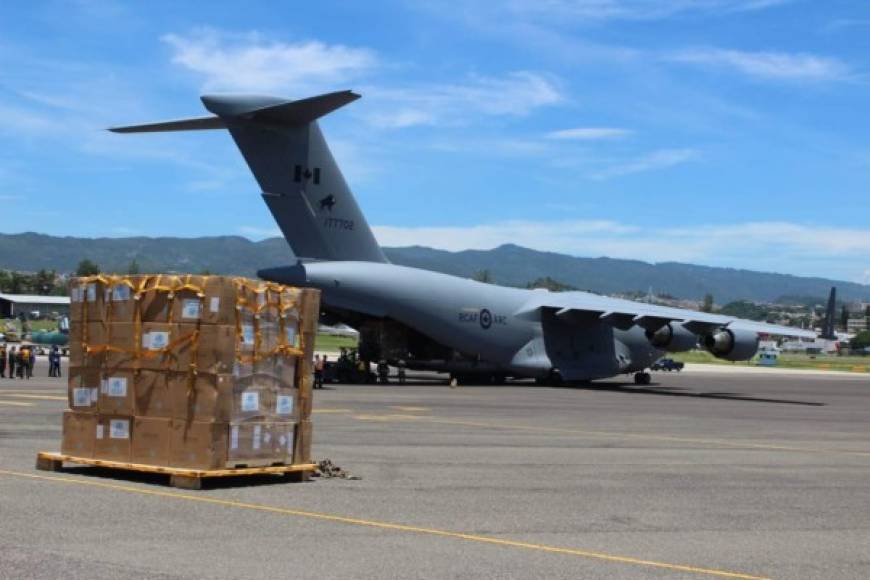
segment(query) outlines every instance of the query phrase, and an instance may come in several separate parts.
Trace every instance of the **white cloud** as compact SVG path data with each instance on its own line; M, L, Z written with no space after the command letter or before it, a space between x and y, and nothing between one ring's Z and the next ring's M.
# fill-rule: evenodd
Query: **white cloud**
M715 67L729 68L745 75L763 79L801 81L828 81L845 79L849 73L849 67L837 59L802 53L762 52L751 52L713 48L700 48L676 52L667 56L666 60L683 63Z
M580 256L640 259L651 262L674 261L785 272L804 275L844 276L858 282L870 282L870 271L867 267L867 257L870 253L870 229L837 228L780 222L757 222L717 225L701 225L691 228L652 227L603 220L573 221L510 221L464 227L413 227L377 226L373 228L378 241L386 246L421 245L451 251L470 249L489 249L509 243L544 251L551 251Z
M698 151L691 149L660 149L630 160L616 163L595 172L590 175L593 179L603 180L626 175L667 168L679 165L695 160L699 155Z
M580 127L576 128L564 129L549 132L546 136L551 139L564 140L596 140L620 138L631 134L631 131L625 129L606 127Z
M662 19L685 14L711 14L761 10L790 2L792 0L511 0L507 5L511 12L556 20L565 19L580 21L635 20L651 20Z
M235 91L276 91L296 96L316 90L330 90L378 66L378 58L373 50L311 40L292 43L265 40L255 33L244 35L231 35L212 29L199 29L188 35L170 34L163 36L162 40L171 47L173 62L202 76L206 90Z
M399 88L380 86L365 87L363 91L375 112L368 116L369 122L376 126L397 128L418 125L430 125L442 122L452 123L463 122L474 116L524 116L538 108L563 102L564 97L555 78L540 72L530 71L515 71L499 77L471 75L457 83L429 84Z

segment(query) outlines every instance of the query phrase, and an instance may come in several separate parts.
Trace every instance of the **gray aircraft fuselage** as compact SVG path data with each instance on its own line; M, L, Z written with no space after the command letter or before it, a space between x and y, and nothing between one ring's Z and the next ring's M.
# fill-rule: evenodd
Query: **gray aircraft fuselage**
M324 309L354 311L374 318L395 320L468 357L496 365L504 374L540 378L548 377L555 368L567 380L589 380L644 370L663 353L652 346L640 327L622 331L604 322L579 328L552 317L536 320L522 314L547 298L547 290L530 290L502 287L430 271L384 263L342 261L338 262L311 262L289 267L265 269L257 273L260 277L280 283L311 286L321 289Z

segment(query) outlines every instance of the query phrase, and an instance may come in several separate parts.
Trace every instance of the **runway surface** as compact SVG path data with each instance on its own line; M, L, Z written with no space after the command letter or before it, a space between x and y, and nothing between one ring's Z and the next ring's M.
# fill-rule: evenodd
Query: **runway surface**
M428 380L402 386L333 386L315 393L315 455L318 459L329 458L362 480L323 479L301 484L232 480L200 492L174 490L161 477L121 476L82 467L58 474L33 470L36 451L58 449L62 409L66 407L65 382L46 378L42 367L31 381L0 379L0 578L320 578L865 578L870 576L870 382L867 375L692 372L691 367L681 374L654 374L654 384L644 388L616 380L581 388L550 388L527 385L452 388Z

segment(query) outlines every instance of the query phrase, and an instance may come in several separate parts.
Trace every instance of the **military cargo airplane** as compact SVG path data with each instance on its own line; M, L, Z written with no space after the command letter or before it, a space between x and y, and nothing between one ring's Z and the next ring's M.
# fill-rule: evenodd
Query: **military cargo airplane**
M287 284L313 286L322 290L322 320L326 324L347 323L361 331L360 356L368 360L403 361L408 368L448 372L460 382L501 382L508 377L536 378L540 383L586 381L633 373L636 384L649 384L650 376L646 369L665 352L686 351L700 344L717 357L731 361L748 360L756 353L760 334L814 339L814 332L718 315L611 298L584 292L553 292L502 287L435 272L391 264L384 255L334 159L316 120L360 97L349 90L294 101L267 96L209 95L200 97L210 116L109 129L119 133L228 129L259 184L264 199L298 261L294 264L259 270L260 278Z

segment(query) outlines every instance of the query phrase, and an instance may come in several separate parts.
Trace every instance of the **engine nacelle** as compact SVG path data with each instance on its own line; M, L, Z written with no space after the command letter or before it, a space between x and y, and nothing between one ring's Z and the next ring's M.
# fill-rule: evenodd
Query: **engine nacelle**
M756 332L744 330L732 330L726 328L705 337L703 343L706 349L716 357L731 361L743 361L751 359L758 351L759 338Z
M653 347L670 352L681 352L690 350L697 347L698 337L680 324L669 323L654 332L647 330L645 335Z

